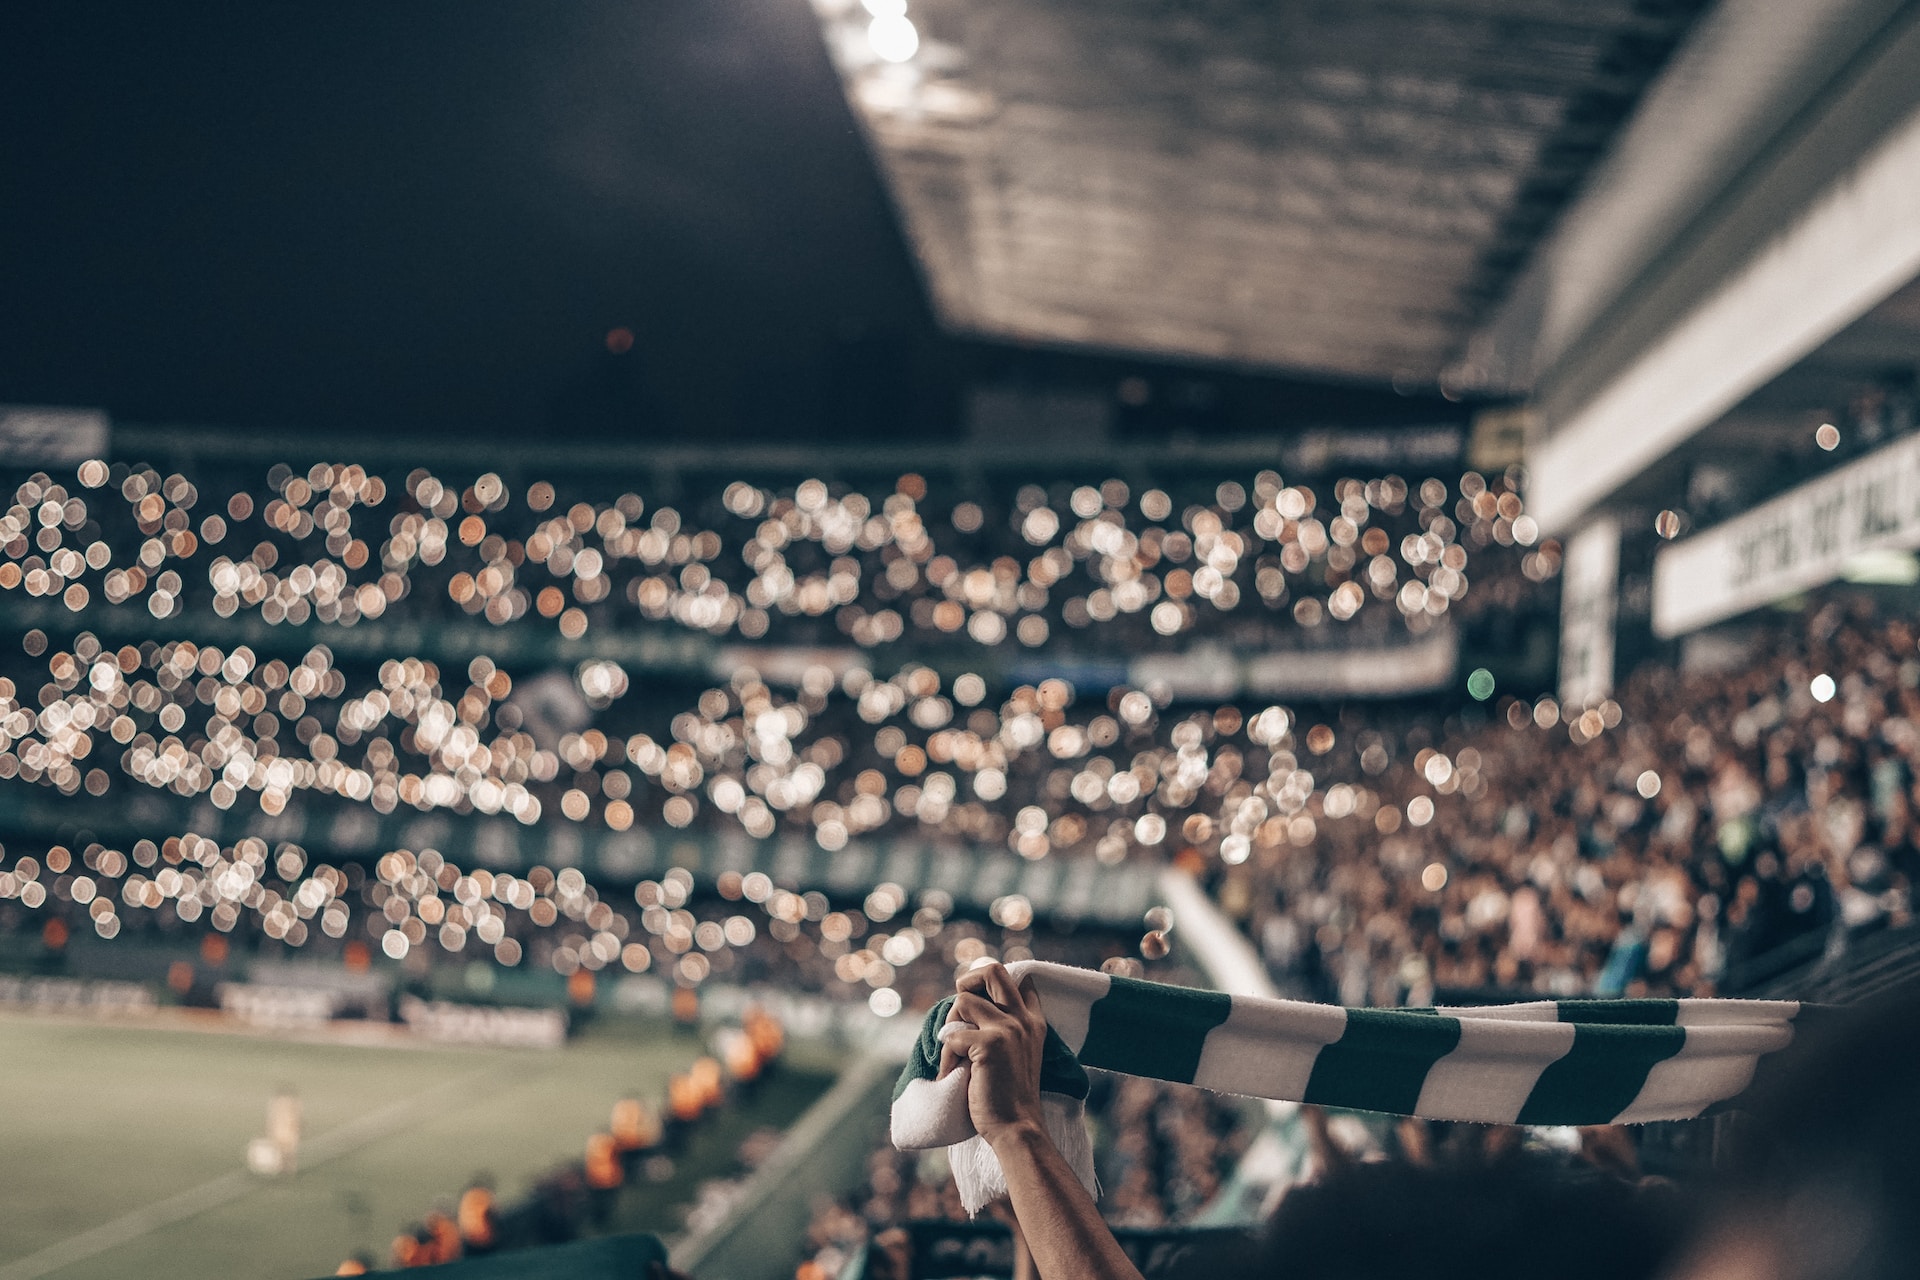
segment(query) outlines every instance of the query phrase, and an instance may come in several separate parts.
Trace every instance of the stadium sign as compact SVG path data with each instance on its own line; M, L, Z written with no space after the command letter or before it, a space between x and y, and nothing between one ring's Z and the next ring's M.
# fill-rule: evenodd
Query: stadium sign
M68 466L109 453L110 423L105 413L99 410L50 406L0 405L0 456L11 465Z
M1455 628L1442 623L1425 636L1402 643L1319 649L1307 648L1242 655L1219 646L1199 646L1179 654L1144 655L1127 663L1127 682L1137 688L1163 692L1173 700L1221 700L1245 696L1280 698L1333 697L1392 697L1432 691L1450 683L1458 663L1459 643Z
M1672 638L1841 577L1858 558L1874 553L1920 547L1920 435L1903 439L1786 493L1737 518L1660 551L1654 562L1652 622L1657 636Z
M1611 695L1614 670L1615 604L1618 591L1619 525L1609 517L1593 520L1568 540L1562 577L1562 611L1559 680L1562 705L1585 708Z

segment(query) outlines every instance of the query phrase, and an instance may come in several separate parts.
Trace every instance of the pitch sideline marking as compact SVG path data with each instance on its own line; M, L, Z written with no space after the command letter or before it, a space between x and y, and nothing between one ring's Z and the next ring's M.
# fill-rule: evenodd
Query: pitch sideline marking
M130 1212L0 1267L0 1280L32 1280L240 1198L261 1187L258 1177L238 1169ZM520 1063L509 1068L491 1067L446 1081L337 1126L301 1148L302 1166L309 1169L357 1150L396 1132L389 1126L446 1091L463 1089L485 1078L519 1071Z

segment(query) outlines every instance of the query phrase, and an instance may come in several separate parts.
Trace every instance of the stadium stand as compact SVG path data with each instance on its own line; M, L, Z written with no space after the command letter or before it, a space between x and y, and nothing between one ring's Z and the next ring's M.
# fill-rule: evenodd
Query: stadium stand
M1920 12L1912 0L1399 0L1394 6L993 4L907 0L645 17L588 0L521 40L507 11L465 24L362 13L341 46L264 15L210 37L179 21L25 23L0 85L32 105L9 310L29 322L0 349L0 1006L21 1098L0 1277L202 1274L214 1259L349 1256L337 1274L549 1275L756 1280L1055 1274L1069 1233L1099 1276L1893 1276L1911 1269L1912 992L1920 961ZM940 1051L919 1020L986 963L1038 960L1192 988L1350 1006L1311 1071L1358 1070L1372 1027L1425 1043L1535 1020L1538 1080L1633 1044L1636 1091L1708 1059L1697 996L1795 1000L1738 1056L1756 1113L1653 1126L1406 1123L1289 1100L1381 1098L1297 1088L1239 1100L1132 1075L1096 1073L1087 1105L1101 1200L1085 1205L1086 1154L1041 1122L1042 1021L974 991L968 1148L905 1152L880 1135L896 1063L931 1093ZM335 155L379 152L406 192L349 214L332 204ZM1266 1042L1220 1020L1175 1034L1186 1080ZM1421 1096L1479 1061L1452 1042L1390 1085ZM264 257L210 242L234 209L277 233ZM383 432L279 431L350 407ZM209 428L121 423L122 409L227 418ZM255 134L274 144L225 191L222 163ZM1220 995L1160 989L1155 1009L1233 1009ZM1101 1017L1159 1018L1124 981ZM429 103L422 155L388 154Z
M638 1179L663 1180L702 1122L754 1091L763 1077L777 1071L786 1031L773 1016L751 1005L738 1026L721 1026L711 1037L718 1056L703 1056L669 1079L664 1098L624 1098L612 1104L608 1127L585 1137L583 1159L542 1176L521 1203L500 1205L484 1179L465 1187L452 1213L434 1209L395 1236L389 1261L395 1269L415 1269L565 1242L605 1230L622 1187ZM740 1147L740 1161L749 1171L766 1152L772 1134L757 1131Z
M927 1007L972 960L1038 955L1140 973L1166 955L1174 922L1136 873L1169 866L1192 872L1249 936L1282 990L1343 1004L1410 1005L1521 992L1643 995L1753 990L1789 971L1904 936L1913 908L1909 676L1920 650L1905 623L1839 596L1821 612L1747 635L1743 671L1680 671L1656 657L1593 706L1564 708L1551 696L1250 699L1247 676L1205 689L1088 667L1061 615L1037 650L1093 680L1086 691L1058 676L1018 685L1018 667L909 662L890 677L813 646L775 645L716 685L684 670L590 659L547 685L479 658L451 685L430 660L388 661L376 671L321 644L286 662L267 647L147 642L114 650L88 630L28 634L38 675L16 667L16 707L39 680L5 759L50 796L48 829L73 828L63 805L133 787L185 802L204 788L200 820L295 820L300 840L240 836L45 843L0 870L0 912L46 974L98 972L102 956L201 942L195 961L168 960L168 999L214 1004L257 1028L318 1026L347 1013L397 1019L426 1037L551 1044L567 1025L556 1012L477 1004L460 967L473 955L551 975L579 1012L601 1003L597 974L693 993L707 982L808 992L887 1017ZM1129 1080L1111 1089L1106 1209L1117 1224L1148 1229L1189 1221L1213 1200L1255 1130L1237 1110ZM1381 508L1417 501L1419 517L1397 548L1409 579L1372 592L1365 609L1414 634L1437 615L1408 607L1411 583L1456 590L1445 557L1457 534L1489 563L1447 626L1482 592L1519 598L1552 585L1559 549L1504 553L1523 514L1507 485L1467 477L1405 498L1390 480L1351 483L1325 552ZM957 1218L940 1164L877 1152L866 1179L807 1229L811 1265L831 1272L896 1221ZM549 832L549 813L584 831L571 867L475 850L469 861L414 839L377 855L313 857L307 846L404 809L448 816L435 841L452 849L483 820ZM631 1173L604 1133L582 1163L494 1226L500 1241L564 1237ZM1347 621L1254 584L1251 618L1304 656L1315 632ZM458 1214L435 1212L395 1241L396 1264L444 1262L461 1246ZM127 721L120 777L77 774L93 732ZM1255 477L1252 493L1285 554L1288 503L1308 498ZM1088 502L1074 566L1098 557L1094 525L1139 540ZM314 982L303 953L376 980L370 989ZM1182 531L1235 515L1225 481ZM1085 632L1123 651L1142 642L1091 617ZM405 592L372 625L416 616ZM648 678L650 708L624 697L634 677ZM1410 641L1367 637L1381 661ZM286 755L277 735L298 714Z
M1099 1152L1103 1213L1115 1227L1148 1232L1193 1222L1214 1198L1257 1127L1244 1104L1202 1091L1128 1077L1100 1076L1089 1109L1103 1141ZM940 1153L901 1153L888 1143L869 1156L865 1185L818 1210L807 1230L805 1275L833 1277L844 1274L850 1261L863 1255L876 1236L903 1222L912 1222L925 1238L912 1241L912 1252L921 1258L953 1246L945 1242L968 1234L938 1235L935 1224L970 1224Z

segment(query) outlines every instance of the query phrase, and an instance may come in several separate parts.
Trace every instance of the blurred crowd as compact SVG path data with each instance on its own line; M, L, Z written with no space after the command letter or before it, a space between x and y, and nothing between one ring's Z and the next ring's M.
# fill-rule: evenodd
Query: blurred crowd
M71 476L23 475L0 522L0 585L83 615L94 601L142 603L155 619L254 612L267 623L350 625L392 614L417 623L466 615L497 627L544 625L571 639L594 627L647 619L701 632L798 645L968 642L1038 649L1063 632L1097 637L1086 648L1115 655L1196 633L1231 643L1282 644L1333 619L1384 635L1388 620L1420 632L1465 595L1468 553L1518 551L1493 563L1540 581L1556 570L1557 555L1524 512L1515 476L1467 473L1457 485L1388 475L1289 484L1271 469L1241 477L1183 471L1146 481L1035 476L1025 482L904 475L875 491L811 478L766 487L746 479L704 479L672 501L611 490L604 479L512 486L497 473L442 478L423 468L385 477L353 464L275 465L264 476L216 466L189 476L136 463L90 460Z
M944 681L928 667L832 683L786 702L746 669L673 720L670 749L636 734L617 757L596 731L570 736L563 749L612 757L574 772L560 807L593 789L596 805L659 806L667 825L754 823L778 810L831 851L857 837L919 836L963 847L999 844L1021 859L1168 860L1197 872L1295 992L1348 1004L1422 1003L1441 991L1706 992L1781 948L1817 946L1828 930L1906 921L1920 864L1912 831L1917 651L1911 626L1830 605L1799 623L1751 632L1731 669L1646 664L1599 706L1561 709L1549 698L1430 708L1402 702L1314 711L1232 703L1200 710L1122 686L1093 701L1058 679L1015 688L992 710L978 676ZM857 902L776 884L765 872L723 872L710 893L682 868L629 889L570 868L491 872L426 848L333 865L255 837L227 846L190 836L21 854L0 870L0 928L38 934L53 953L76 931L164 939L213 931L269 954L304 946L363 964L375 949L396 960L480 956L559 971L657 971L686 987L738 968L751 981L801 968L813 986L868 998L883 1015L930 1002L954 957L1016 956L1035 930L1035 906L1010 893L983 925L938 890L882 883Z
M337 831L403 810L652 837L683 829L719 839L801 837L829 854L859 840L1005 849L1020 858L1189 866L1296 991L1352 1004L1431 1000L1436 991L1704 991L1835 923L1903 920L1910 911L1913 642L1901 624L1846 618L1833 609L1757 639L1738 669L1679 671L1654 663L1596 707L1416 700L1316 709L878 660L941 635L984 652L1114 626L1115 652L1189 643L1190 625L1242 649L1380 617L1405 635L1473 611L1506 617L1546 598L1559 548L1540 543L1510 475L1033 484L942 496L919 475L876 497L810 479L775 491L739 480L683 507L646 504L636 493L567 505L545 481L512 493L500 477L382 479L353 467L275 468L266 489L89 462L71 483L26 477L1 522L0 588L59 598L77 625L88 616L90 573L108 599L148 600L156 621L179 630L205 605L323 627L429 598L506 626L556 592L566 615L629 608L753 638L860 638L891 610L871 666L823 661L778 676L742 660L723 683L650 682L643 694L611 657L517 672L488 658L344 657L317 643L287 658L175 638L114 645L87 631L28 631L33 670L0 679L0 777L95 797L160 794ZM269 953L661 973L688 987L775 951L887 1012L917 1006L933 979L899 983L957 912L922 885L882 885L860 903L729 871L711 901L671 878L631 886L571 867L480 865L477 850L395 849L372 861L321 859L262 836L224 844L185 832L111 845L22 845L0 865L0 926L58 953L75 934L164 938L213 932ZM167 566L251 543L246 562L216 556L202 588ZM1033 927L1033 903L996 903L992 925L1010 936Z
M1087 1112L1093 1128L1103 1216L1117 1228L1156 1228L1188 1224L1212 1201L1258 1129L1258 1117L1245 1102L1190 1087L1095 1071ZM967 1221L942 1151L901 1152L885 1141L868 1157L866 1182L845 1196L818 1201L806 1235L806 1257L796 1272L796 1280L834 1280L850 1258L880 1236L907 1222Z
M1512 619L1547 607L1561 552L1524 515L1515 476L1465 473L1456 484L1382 477L1287 485L1272 471L1241 480L1185 477L1138 493L1127 482L1023 484L1010 495L932 498L917 474L876 498L808 479L777 493L734 480L695 518L631 494L562 508L550 483L514 495L491 473L461 488L419 470L391 484L356 467L275 468L263 493L204 494L189 477L90 461L72 488L40 472L21 481L0 527L0 589L48 599L21 608L25 662L0 663L0 777L98 797L126 783L276 815L295 804L509 815L527 825L552 812L607 828L686 826L709 804L763 838L784 818L829 842L882 824L873 806L814 821L806 810L855 777L863 720L890 768L908 728L991 742L1002 730L980 675L960 674L946 691L918 664L1021 666L995 649L1038 650L1039 666L1113 668L1142 653L1243 652L1385 644L1432 630L1457 611ZM788 674L789 695L752 676L670 707L627 698L639 669L673 654L660 628L673 624L764 643L770 658L823 651L835 661ZM598 618L618 642L564 674L553 672L548 620L574 641ZM495 624L463 640L456 664L436 641L462 609ZM222 621L244 609L289 628L284 646ZM390 612L401 630L355 641L338 628ZM388 638L426 649L349 659ZM95 601L146 604L152 627ZM921 757L885 793L938 768ZM875 649L872 672L847 656ZM936 814L956 803L934 791Z
M1512 700L1479 728L1423 735L1418 727L1356 730L1358 777L1378 795L1356 821L1319 824L1309 858L1283 850L1243 871L1214 871L1222 901L1245 918L1276 973L1308 994L1349 1004L1429 1003L1437 993L1514 989L1566 994L1703 994L1746 983L1769 956L1817 954L1832 932L1907 923L1920 873L1913 814L1920 749L1920 652L1908 621L1877 618L1869 606L1833 603L1798 625L1757 629L1724 667L1647 665L1628 678L1615 700L1584 711Z

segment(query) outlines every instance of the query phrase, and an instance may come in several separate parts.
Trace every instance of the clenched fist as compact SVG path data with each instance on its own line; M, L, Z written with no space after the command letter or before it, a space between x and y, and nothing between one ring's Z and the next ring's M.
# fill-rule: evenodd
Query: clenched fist
M943 1049L940 1070L942 1077L964 1060L971 1066L967 1100L974 1130L991 1142L1002 1132L1030 1124L1044 1129L1040 1097L1041 1064L1048 1030L1039 998L1029 983L1016 986L1006 968L994 961L971 970L957 982L958 993L941 1034Z

